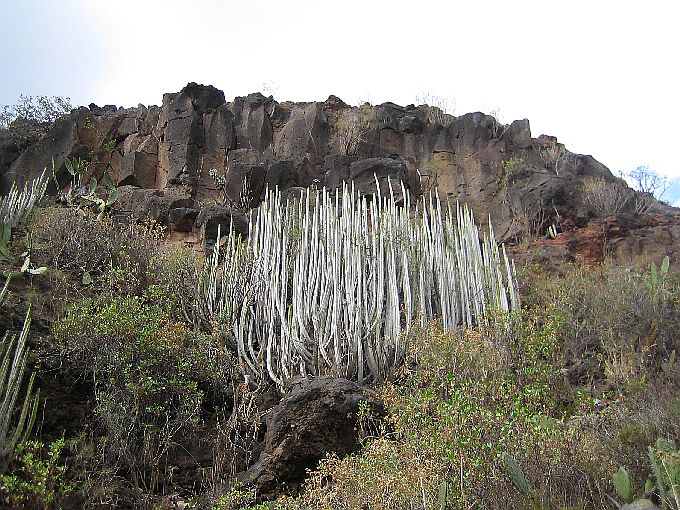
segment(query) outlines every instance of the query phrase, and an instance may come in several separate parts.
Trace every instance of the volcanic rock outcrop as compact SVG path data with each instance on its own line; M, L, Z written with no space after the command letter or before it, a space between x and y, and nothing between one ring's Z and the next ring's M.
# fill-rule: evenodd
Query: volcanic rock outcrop
M215 234L215 221L202 219L238 215L257 205L267 190L318 187L336 188L350 181L361 194L401 192L400 180L412 194L427 193L436 189L441 199L469 204L481 224L490 216L499 240L516 240L529 233L543 237L550 225L581 227L598 214L584 196L585 183L593 180L617 186L631 198L622 212L633 212L635 194L593 157L569 153L555 138L543 135L533 139L527 119L503 125L493 117L479 112L453 117L427 105L402 107L391 103L350 107L333 95L324 102L281 103L257 93L226 102L223 92L213 87L190 83L178 93L164 94L162 106L119 108L113 106L80 108L55 122L48 134L22 152L0 136L0 185L5 192L13 181L24 182L54 164L60 187L66 186L70 178L64 167L65 158L82 158L88 161L85 179L108 172L120 189L117 208L156 220L177 231ZM654 201L644 209L668 216L678 211ZM218 216L213 209L198 215L206 207L221 206Z

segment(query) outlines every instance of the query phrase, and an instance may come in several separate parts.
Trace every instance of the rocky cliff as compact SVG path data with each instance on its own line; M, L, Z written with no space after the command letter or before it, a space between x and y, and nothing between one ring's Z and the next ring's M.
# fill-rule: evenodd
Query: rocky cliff
M635 212L638 196L593 157L568 152L555 138L543 135L533 139L528 120L517 120L506 126L493 117L477 112L455 117L427 105L402 107L392 103L351 107L333 95L324 102L295 103L278 101L258 93L226 101L223 92L213 87L190 83L179 92L164 94L162 106L127 108L89 106L80 108L55 123L47 135L21 152L5 138L0 141L0 185L5 191L11 183L33 177L54 162L60 186L66 186L70 178L63 165L67 157L87 159L85 182L108 172L120 188L117 208L160 221L176 231L205 233L230 216L256 206L267 189L288 190L313 186L334 188L350 180L361 193L390 192L401 193L400 180L414 194L437 190L441 197L470 204L481 223L490 215L498 238L512 241L530 235L543 236L552 224L565 231L585 226L591 218L602 214L587 196L588 182L616 188L626 204L616 212ZM652 200L644 210L671 216L675 211Z

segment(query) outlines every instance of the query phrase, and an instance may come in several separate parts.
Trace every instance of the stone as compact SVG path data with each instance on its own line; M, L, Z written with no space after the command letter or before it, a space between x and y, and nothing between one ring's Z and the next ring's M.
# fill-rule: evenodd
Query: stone
M155 188L158 165L158 140L152 135L148 135L144 141L137 148L126 153L122 157L122 165L117 177L119 185L130 185L145 188Z
M266 498L279 494L284 487L286 491L294 492L299 488L305 477L307 469L313 469L321 459L332 453L341 457L357 451L360 447L356 431L359 402L366 401L376 416L382 416L385 412L383 405L374 393L346 379L325 377L315 378L298 377L290 380L286 394L277 405L266 414L265 421L266 430L263 450L257 462L246 471L239 474L238 478L244 483L255 487L259 497Z
M235 210L223 205L209 205L202 208L195 221L195 228L199 230L199 234L202 241L203 250L206 254L210 253L217 239L218 228L220 231L220 235L225 236L229 233L230 227L236 233L243 237L247 237L249 232L249 225L248 220L244 212Z
M517 149L527 149L532 146L532 142L530 125L528 119L524 119L520 120L515 120L502 135L503 139L507 140L511 144Z
M330 137L330 130L328 122L323 112L323 103L304 103L295 106L291 112L290 117L283 127L274 137L274 154L278 160L293 160L298 166L305 158L320 166L322 164L326 146Z
M171 209L176 209L191 208L193 203L191 196L187 193L181 190L170 188L162 190L145 189L133 186L120 186L118 189L118 200L114 207L119 210L134 212L136 216L152 220L164 225L169 225L169 214Z
M356 161L350 164L349 180L354 183L355 188L362 194L373 194L377 193L376 178L380 187L380 192L384 195L389 195L390 191L390 182L394 191L401 195L400 182L405 180L405 165L403 161L399 159L383 158L369 158Z
M193 230L195 221L199 213L194 208L181 207L169 209L168 214L168 225L171 231L180 232L190 232Z
M298 179L295 170L294 162L289 160L283 161L271 162L266 169L265 188L268 190L274 190L278 188L281 191L285 190L298 184Z
M236 97L233 102L229 104L229 110L233 115L236 128L236 148L241 149L249 149L262 152L271 146L273 138L273 129L268 112L272 107L273 99L267 98L259 92L245 97Z
M211 130L208 141L211 149L218 150L223 146L232 145L230 126L231 118L226 109L219 109L225 104L224 93L213 87L190 83L177 94L164 94L163 104L155 134L159 140L159 165L156 182L157 187L162 188L170 184L187 184L195 191L201 169L201 162L205 153L206 139L204 129L205 121L210 126L220 126L219 130Z
M646 499L638 499L628 504L621 506L619 510L658 510L659 507L650 500Z

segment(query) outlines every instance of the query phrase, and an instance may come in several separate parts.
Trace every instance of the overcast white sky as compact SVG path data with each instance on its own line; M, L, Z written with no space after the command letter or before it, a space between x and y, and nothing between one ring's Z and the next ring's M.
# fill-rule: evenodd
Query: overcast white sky
M625 1L588 0L556 1L508 0L401 1L245 0L0 0L0 104L16 103L19 94L69 96L74 104L160 104L163 93L177 91L190 80L224 89L227 99L262 89L267 84L277 100L323 100L332 93L353 104L358 101L412 103L419 94L430 93L456 101L455 113L499 111L502 122L530 118L533 135L553 134L573 152L593 155L614 172L647 165L659 172L680 178L674 122L680 119L678 57L680 40L676 2L668 0Z

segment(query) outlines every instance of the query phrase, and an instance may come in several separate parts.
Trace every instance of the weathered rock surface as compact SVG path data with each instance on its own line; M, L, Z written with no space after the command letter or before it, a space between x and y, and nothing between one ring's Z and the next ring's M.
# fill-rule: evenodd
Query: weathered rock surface
M647 499L639 499L632 502L621 507L620 510L658 510L659 507L652 502L651 500Z
M80 108L55 123L47 135L24 150L13 145L7 136L0 134L0 188L5 192L13 181L26 181L54 163L61 187L71 182L63 164L66 158L80 157L89 161L84 181L109 173L118 185L148 190L144 199L121 199L117 207L125 212L147 214L181 232L197 227L191 222L203 207L218 204L237 210L257 206L266 190L318 186L334 188L351 181L362 194L376 193L376 176L382 193L389 193L388 180L397 196L401 193L400 180L413 195L437 189L441 198L469 204L481 224L491 217L497 238L508 242L524 237L529 231L543 233L553 222L579 229L597 216L584 197L584 185L591 179L619 182L606 167L590 156L569 153L554 137L542 135L533 139L528 119L517 120L502 126L494 117L478 112L436 120L426 106L400 106L389 102L376 106L350 107L333 95L324 102L282 103L258 93L226 101L223 92L213 87L190 83L179 92L163 95L163 105L123 109L116 106ZM667 253L678 251L674 228L648 225L635 232L639 241L610 242L615 249L645 252L665 244ZM674 215L674 209L655 203L649 211L662 216ZM182 205L167 200L177 192L183 195ZM340 142L354 136L354 144Z
M343 456L358 450L360 446L356 433L358 405L362 401L367 401L378 416L384 412L381 402L369 391L346 379L328 378L305 379L298 378L291 381L290 390L278 404L266 416L266 432L263 451L255 464L239 476L242 482L256 487L258 495L264 498L281 492L282 488L288 492L295 492L305 477L305 470L316 466L319 461L331 452Z
M227 234L230 229L239 234L243 237L247 237L249 228L248 220L243 212L233 210L228 207L221 205L210 205L203 208L198 215L196 219L196 226L199 230L203 245L204 250L207 254L212 248L217 239L218 229L220 229L222 236Z
M606 218L590 220L584 227L565 231L557 235L555 239L541 239L532 243L529 253L537 262L564 261L579 261L589 264L598 264L608 260L616 262L640 264L654 261L658 264L667 255L672 260L680 260L680 214L674 217L660 214L644 213L642 214L617 214ZM517 257L524 256L514 249L510 252Z

